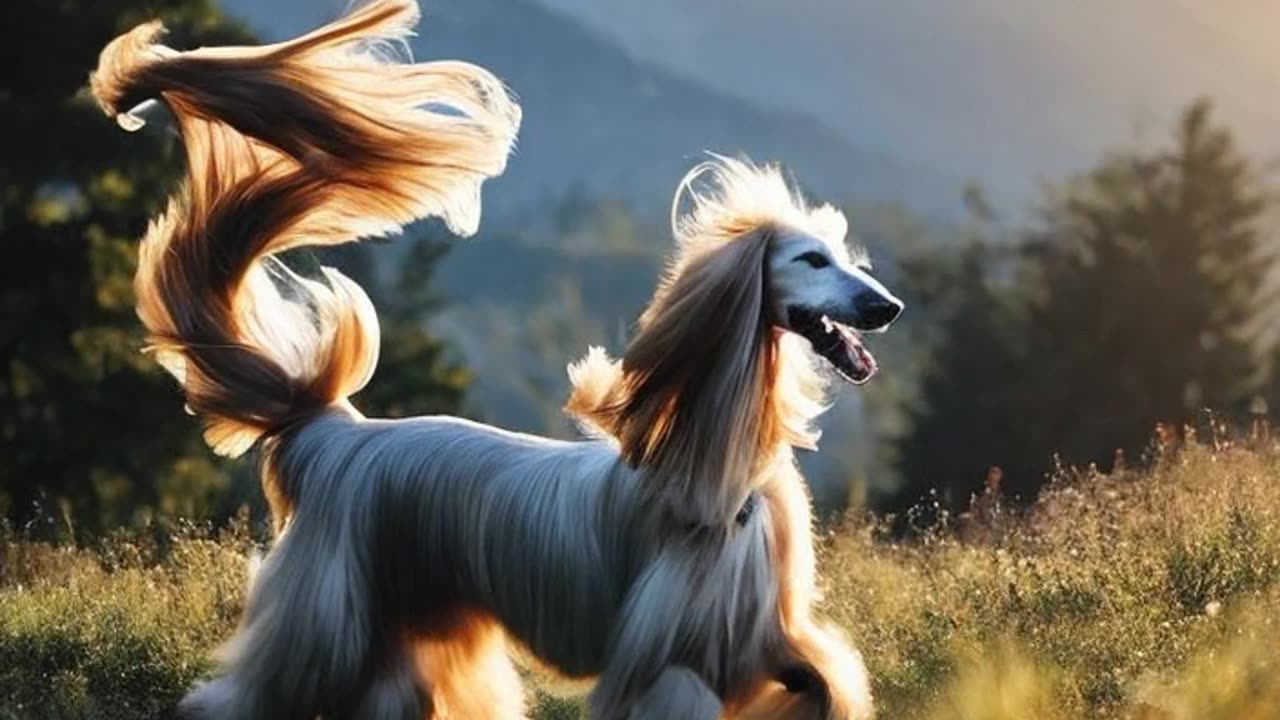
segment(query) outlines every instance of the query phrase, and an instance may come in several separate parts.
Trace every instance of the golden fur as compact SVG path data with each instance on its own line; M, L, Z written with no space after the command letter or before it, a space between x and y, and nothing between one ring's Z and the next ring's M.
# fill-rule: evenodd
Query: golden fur
M466 63L394 64L375 51L377 41L403 36L418 17L412 0L373 0L319 31L276 45L175 51L156 43L159 24L142 25L107 46L90 84L104 111L129 130L145 122L133 108L156 97L172 110L187 154L187 180L143 238L136 284L139 313L158 361L178 379L214 450L229 456L264 443L264 484L280 534L254 582L240 628L224 653L221 672L183 701L183 713L206 718L513 718L523 716L523 698L507 649L514 644L567 677L599 677L589 703L597 717L708 720L715 717L866 718L871 713L866 674L855 651L810 614L816 597L809 500L791 450L817 441L810 422L823 408L822 387L807 349L774 318L766 259L780 233L805 233L843 251L844 218L828 206L808 208L776 169L720 157L694 170L676 193L676 257L618 362L595 350L574 368L569 410L598 437L572 444L513 433L455 418L364 419L346 401L368 381L378 358L378 323L364 291L332 268L319 280L298 277L272 256L298 245L332 245L388 233L421 216L436 215L463 233L476 229L481 181L504 170L520 111L493 75ZM759 499L753 512L741 513L753 492Z

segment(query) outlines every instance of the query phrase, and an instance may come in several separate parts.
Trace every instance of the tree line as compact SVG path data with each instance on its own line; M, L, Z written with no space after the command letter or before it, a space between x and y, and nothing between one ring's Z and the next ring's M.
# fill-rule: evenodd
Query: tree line
M1226 421L1244 422L1280 408L1275 302L1274 194L1261 167L1249 160L1204 100L1185 110L1165 144L1112 151L1093 168L1046 189L1029 222L1011 230L973 190L965 194L973 216L966 237L899 258L896 285L910 300L905 332L926 354L892 446L899 486L872 501L887 509L907 508L937 489L946 504L962 508L997 469L1005 493L1031 499L1056 463L1112 465L1118 456L1139 462L1158 424L1175 429L1204 422L1210 409ZM131 290L137 238L181 175L176 140L162 133L124 134L103 118L81 88L100 48L115 34L154 14L166 16L176 47L252 41L248 33L219 14L210 0L83 0L8 4L0 13L0 52L39 48L40 62L0 62L0 136L5 138L0 175L0 511L19 528L40 517L90 533L160 514L223 518L258 496L252 466L220 463L203 447L197 423L183 417L178 389L139 349L142 343ZM448 243L435 228L417 228L391 272L374 262L378 248L344 247L329 258L369 289L383 324L382 358L374 381L355 403L372 414L402 415L459 411L469 378L423 325L439 304L430 274ZM561 212L587 216L598 208L578 197ZM290 260L305 272L318 258L305 251ZM617 239L601 226L604 246Z
M958 510L991 479L1008 495L1031 499L1056 465L1110 467L1118 460L1141 461L1159 426L1174 434L1214 421L1238 426L1280 402L1275 359L1280 356L1276 333L1274 193L1261 169L1246 159L1228 128L1215 121L1209 101L1198 100L1181 113L1171 140L1159 147L1113 151L1091 169L1045 190L1030 226L1011 233L996 230L988 207L971 202L978 228L967 241L947 252L920 254L904 262L901 273L938 329L896 452L902 484L886 504L901 510L940 491L944 503Z

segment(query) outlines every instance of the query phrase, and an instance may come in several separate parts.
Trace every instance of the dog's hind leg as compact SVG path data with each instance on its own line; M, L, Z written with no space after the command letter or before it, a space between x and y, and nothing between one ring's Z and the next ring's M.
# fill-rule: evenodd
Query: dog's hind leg
M369 565L357 552L358 543L319 543L311 530L299 524L289 530L270 553L252 587L241 627L223 651L224 674L196 688L180 705L182 716L204 720L238 719L313 720L316 716L345 717L350 714L375 671L373 648L377 644L369 583L363 569Z
M421 720L433 716L433 700L428 689L423 682L414 658L412 646L407 644L392 651L376 670L349 720Z
M518 720L526 717L522 682L508 652L505 634L500 625L488 615L468 610L457 609L447 614L449 621L440 623L416 642L415 653L422 684L429 687L434 711L432 718L455 720Z

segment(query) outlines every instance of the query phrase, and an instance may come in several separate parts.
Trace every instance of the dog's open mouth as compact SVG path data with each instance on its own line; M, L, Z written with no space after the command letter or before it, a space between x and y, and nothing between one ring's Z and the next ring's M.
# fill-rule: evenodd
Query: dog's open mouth
M848 326L835 322L825 314L800 307L788 307L788 318L791 329L808 340L815 352L831 364L842 377L855 384L863 384L873 376L878 368L875 358L866 348L858 331Z

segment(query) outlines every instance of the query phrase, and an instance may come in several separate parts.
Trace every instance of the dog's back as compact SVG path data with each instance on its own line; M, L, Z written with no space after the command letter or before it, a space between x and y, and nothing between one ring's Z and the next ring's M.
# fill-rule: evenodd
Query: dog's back
M515 433L453 417L429 417L400 420L364 420L334 411L290 434L274 464L283 484L297 483L294 512L277 555L313 574L342 553L341 565L360 568L359 574L345 576L343 591L373 598L369 614L382 624L430 636L433 622L462 608L494 616L532 652L567 675L590 675L600 671L608 632L635 575L654 552L656 514L634 472L619 461L613 445L603 441L564 442ZM264 577L262 593L273 593L273 578Z

